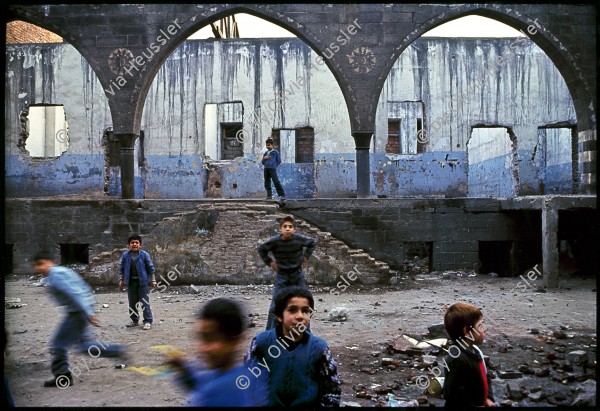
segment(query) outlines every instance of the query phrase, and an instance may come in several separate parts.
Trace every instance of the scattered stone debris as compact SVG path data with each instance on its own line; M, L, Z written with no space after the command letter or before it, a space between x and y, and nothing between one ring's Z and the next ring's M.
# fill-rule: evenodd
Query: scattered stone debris
M447 335L444 324L442 323L437 323L439 324L435 324L428 326L429 335L433 338L445 338L448 336Z
M14 309L21 308L27 305L28 304L22 303L24 304L14 303L5 303L5 308L8 309Z
M575 350L577 351L568 352L567 357L568 362L574 365L580 365L587 364L588 360L588 356L586 351L580 350Z
M552 337L558 339L565 339L567 338L567 334L562 330L556 330L552 332Z
M12 297L5 297L5 308L8 309L15 309L20 308L27 305L26 303L22 303L22 299L18 297L10 298Z
M398 400L393 394L388 394L387 398L388 398L387 404L385 404L389 407L418 407L420 403L416 399L409 401Z
M513 381L506 383L506 388L507 394L511 400L518 401L525 397L527 394L523 389L519 382Z
M578 386L574 389L575 397L570 405L572 406L585 407L596 407L596 380L589 379Z
M344 307L339 306L341 307L336 307L334 308L328 313L327 317L327 321L340 322L342 322L347 321L348 315L348 308Z
M522 378L522 373L517 371L511 370L501 370L499 371L498 372L498 376L503 379L513 379Z

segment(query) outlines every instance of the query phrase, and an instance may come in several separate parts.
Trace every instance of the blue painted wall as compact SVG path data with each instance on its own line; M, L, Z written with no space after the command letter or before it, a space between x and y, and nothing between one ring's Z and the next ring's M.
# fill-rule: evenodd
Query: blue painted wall
M146 161L142 173L141 182L142 186L139 190L144 192L146 198L203 198L206 179L206 171L203 167L203 162L201 156L197 155L165 156L152 155L146 157ZM136 197L139 192L136 186Z
M573 189L572 166L571 164L559 164L561 165L547 166L545 177L545 194L572 194Z
M104 181L103 176L104 156L97 154L64 154L58 158L39 160L30 160L25 164L20 155L5 156L5 168L6 172L5 181L6 197L20 197L81 194L96 192L102 192Z

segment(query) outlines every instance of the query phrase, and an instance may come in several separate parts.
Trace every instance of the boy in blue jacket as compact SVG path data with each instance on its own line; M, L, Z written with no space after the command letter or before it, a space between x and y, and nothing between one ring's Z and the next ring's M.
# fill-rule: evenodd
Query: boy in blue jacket
M272 138L268 138L265 143L267 150L263 155L262 162L264 166L264 183L267 194L267 199L272 199L272 194L271 179L275 186L277 194L282 202L285 201L285 192L278 178L277 171L277 167L281 162L281 157L279 152L274 147L274 141Z
M100 328L100 322L94 312L93 306L95 302L91 287L74 271L65 267L57 266L51 253L47 251L40 251L33 258L35 271L47 278L48 290L60 306L64 306L67 314L53 336L50 344L51 348L52 362L51 368L54 378L44 382L44 387L57 387L63 389L73 385L73 379L68 361L68 350L71 345L79 342L79 352L86 353L95 358L100 356L109 357L122 357L126 355L124 346L117 344L109 344L98 341L91 342L91 337L87 332L88 323Z
M244 360L256 366L247 368L259 381L265 379L268 392L268 405L288 408L298 406L321 407L336 407L340 405L341 384L337 371L337 365L327 344L324 340L312 334L308 328L314 308L314 299L309 290L300 286L293 286L281 290L275 297L275 312L278 322L278 327L259 333L253 340Z
M155 270L150 255L145 251L141 250L142 244L142 240L139 235L135 234L128 238L128 250L122 256L119 268L119 279L118 286L120 288L126 285L128 294L129 310L131 322L125 326L130 327L134 327L138 325L139 319L138 309L142 306L143 312L143 330L149 330L153 321L153 317L149 302L150 286L156 287Z
M266 405L266 390L261 381L252 381L248 376L247 365L237 361L240 346L244 341L244 333L246 326L246 317L241 306L233 300L222 298L217 298L207 302L202 308L197 317L196 327L197 341L197 352L201 361L189 361L180 356L171 357L167 362L178 371L176 381L190 392L187 405L197 407L243 407L262 406Z

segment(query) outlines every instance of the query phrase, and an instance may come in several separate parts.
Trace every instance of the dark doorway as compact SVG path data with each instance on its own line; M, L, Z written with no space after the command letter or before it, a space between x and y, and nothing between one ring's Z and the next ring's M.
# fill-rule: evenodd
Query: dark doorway
M89 264L89 244L60 244L60 259L61 265L74 264Z
M480 263L479 272L481 274L497 273L500 276L511 276L516 273L512 272L510 263L511 259L512 241L479 241L478 255Z

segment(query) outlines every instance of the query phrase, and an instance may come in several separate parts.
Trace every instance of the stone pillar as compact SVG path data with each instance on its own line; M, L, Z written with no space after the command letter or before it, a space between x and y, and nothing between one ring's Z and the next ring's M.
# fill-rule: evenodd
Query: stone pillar
M558 288L559 284L558 270L559 262L558 233L558 210L551 205L551 199L544 199L542 206L542 246L543 274L545 283L548 288Z
M580 179L579 194L596 194L596 171L597 163L596 152L597 154L596 145L597 141L596 130L586 130L578 133L578 165L581 178Z
M374 132L357 132L352 134L355 140L356 152L357 191L357 198L370 198L370 170L369 153L371 138Z
M116 134L114 135L118 138L120 145L120 154L121 160L120 164L121 172L121 190L123 199L131 199L135 198L134 174L135 166L134 151L135 141L138 135L129 133L125 134Z

